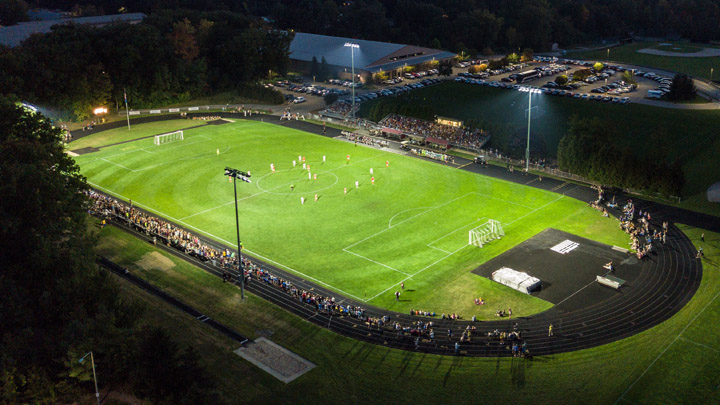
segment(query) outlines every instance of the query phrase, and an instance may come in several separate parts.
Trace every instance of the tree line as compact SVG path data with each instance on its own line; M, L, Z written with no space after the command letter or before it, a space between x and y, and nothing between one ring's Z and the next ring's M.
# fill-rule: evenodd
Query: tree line
M681 164L677 160L670 164L653 156L642 157L630 150L617 148L614 138L618 135L596 118L587 119L574 116L570 118L568 133L560 141L557 154L559 168L603 184L646 192L659 193L665 196L680 196L685 181ZM650 144L650 148L657 147Z
M231 11L263 17L273 22L277 28L303 32L444 48L456 52L483 53L487 54L514 51L527 47L540 51L548 49L551 43L557 43L561 46L592 41L602 38L626 38L630 31L638 35L659 37L680 36L696 41L720 40L720 0L514 0L497 1L479 0L450 1L444 0L300 0L248 0L240 2L233 0L202 1L198 0L107 0L98 5L93 0L37 0L36 5L90 13L113 13L120 9L135 12L153 13L165 8L178 8Z
M137 397L155 403L180 404L216 404L225 402L194 349L180 346L164 329L143 325L144 306L123 297L118 284L107 271L98 269L94 262L94 239L88 231L88 210L90 203L82 192L89 188L75 161L64 153L61 132L45 119L0 96L0 175L4 180L0 185L0 215L3 225L0 229L0 295L1 316L0 329L0 403L74 403L94 391L91 361L78 361L91 350L102 386L130 388Z
M59 109L74 119L88 118L93 107L109 104L121 108L126 94L131 108L144 108L184 101L216 91L243 88L265 102L282 102L282 96L272 91L248 88L249 84L273 74L285 74L289 67L288 49L293 37L292 33L275 29L260 19L232 12L200 12L164 10L151 14L140 24L115 24L100 28L72 24L55 26L49 34L34 35L15 48L0 49L0 93L17 95L25 100Z

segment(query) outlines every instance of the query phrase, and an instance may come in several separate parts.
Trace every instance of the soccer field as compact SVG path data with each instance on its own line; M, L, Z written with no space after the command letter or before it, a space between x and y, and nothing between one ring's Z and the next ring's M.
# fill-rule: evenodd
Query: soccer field
M240 234L246 252L358 300L400 311L419 309L438 312L457 312L468 318L475 313L480 318L491 317L495 310L512 306L514 312L522 316L549 308L552 304L517 292L470 273L473 268L550 226L609 244L627 244L627 239L613 220L604 218L581 202L556 194L490 178L439 164L261 122L242 120L222 125L208 125L184 131L184 140L154 146L153 138L141 139L76 157L83 173L93 186L230 246L235 245L235 227L233 186L223 174L225 166L252 172L252 184L238 182ZM468 245L468 231L490 219L501 221L506 236L479 248ZM472 303L473 297L482 297L493 304L478 310ZM402 281L407 285L400 302L395 302L394 293ZM310 170L304 169L297 157L303 156Z

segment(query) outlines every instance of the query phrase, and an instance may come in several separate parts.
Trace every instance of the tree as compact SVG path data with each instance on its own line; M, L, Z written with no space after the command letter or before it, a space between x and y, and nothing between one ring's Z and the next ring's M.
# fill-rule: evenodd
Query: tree
M452 70L452 62L449 60L444 60L439 63L439 75L442 76L448 76L452 75L453 71Z
M637 84L637 82L635 79L633 72L629 70L627 70L622 74L623 81L629 84Z
M515 52L509 54L505 57L508 62L513 64L518 62L520 58L519 57Z
M589 77L592 76L592 72L588 69L579 69L573 73L573 81L583 81Z
M373 74L373 81L377 84L381 84L385 81L388 80L389 76L387 72L382 71L377 73Z
M525 48L522 53L521 60L523 62L529 62L533 60L534 58L534 53L533 49L529 48Z
M85 353L92 347L97 359L109 352L110 342L125 339L138 314L119 298L119 289L107 272L99 270L94 263L93 241L87 232L88 199L83 192L89 188L75 161L63 151L62 130L52 126L47 118L29 111L0 96L0 175L4 179L0 184L0 215L3 225L0 229L0 259L3 263L0 286L0 312L3 316L0 344L0 377L5 385L0 392L0 402L17 403L72 402L78 398L77 386L69 375L72 370L65 364L77 362L78 358L69 359L69 354ZM106 383L112 381L114 368L102 361L98 372L107 376Z
M564 74L561 75L557 76L554 81L559 85L562 86L568 83L568 76Z
M473 65L468 68L468 72L474 74L481 72L481 65Z
M196 31L191 22L186 17L182 21L174 22L172 32L168 36L170 42L174 50L175 54L179 56L186 61L191 61L198 57L199 51L195 35Z
M320 70L318 62L316 56L313 56L311 62L310 71L310 75L314 78L318 76L319 76Z
M320 81L326 81L330 79L331 77L331 73L330 68L324 56L321 59L321 63L319 71L318 77Z
M604 68L605 67L603 63L599 62L596 62L593 66L594 70L597 72L601 72Z
M440 49L442 48L440 40L437 38L435 38L431 41L430 46L431 48L436 49Z
M488 64L488 69L493 70L500 69L504 67L505 66L503 63L502 59L500 60L490 60Z
M0 26L16 25L18 22L27 21L28 17L27 18L28 4L22 0L4 0L0 2Z
M697 90L693 81L692 78L684 74L676 74L670 86L670 91L667 95L669 100L674 101L682 101L694 99L697 95Z

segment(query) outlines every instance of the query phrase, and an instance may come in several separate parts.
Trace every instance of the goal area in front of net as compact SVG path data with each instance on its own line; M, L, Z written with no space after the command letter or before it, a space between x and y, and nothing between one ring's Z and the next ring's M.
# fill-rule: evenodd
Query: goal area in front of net
M490 219L485 223L469 231L469 244L480 247L493 240L498 239L505 235L504 231L500 222L495 220Z
M184 134L182 130L178 130L180 131L176 131L168 133L155 135L154 140L154 145L159 145L171 142L180 140L184 140Z

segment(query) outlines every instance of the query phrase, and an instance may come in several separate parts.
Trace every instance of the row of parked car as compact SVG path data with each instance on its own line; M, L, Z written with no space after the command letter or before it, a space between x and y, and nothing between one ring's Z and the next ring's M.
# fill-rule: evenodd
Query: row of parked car
M630 92L636 89L638 85L626 83L622 80L618 80L611 83L591 90L591 94L592 93L604 94L605 93L617 95Z
M357 88L362 86L362 83L358 81L354 83L350 81L346 80L336 79L329 79L328 82L329 83L346 87L353 87Z
M423 77L435 75L439 74L439 70L437 69L431 69L426 71L412 72L406 72L404 75L405 78L410 79L419 79Z
M463 77L457 77L454 81L477 85L509 89L514 89L520 91L538 90L545 94L564 97L572 97L578 99L591 100L616 103L617 104L629 104L629 97L613 97L598 95L591 95L573 92L561 89L554 89L545 87L539 88L532 86L528 86L517 84L507 84L500 81L488 81L480 79L476 79Z
M671 78L659 75L653 72L636 71L635 76L648 78L658 83L657 89L648 91L648 96L655 98L660 98L670 92L672 82Z
M367 93L355 96L355 102L358 103L380 97L403 94L414 89L425 87L434 84L440 83L440 80L435 78L427 78L419 82L410 83L400 86L391 87L374 92ZM345 102L351 103L353 99L344 99Z

